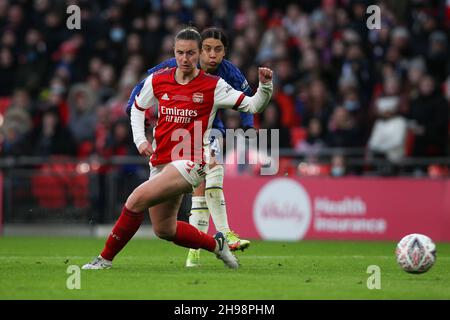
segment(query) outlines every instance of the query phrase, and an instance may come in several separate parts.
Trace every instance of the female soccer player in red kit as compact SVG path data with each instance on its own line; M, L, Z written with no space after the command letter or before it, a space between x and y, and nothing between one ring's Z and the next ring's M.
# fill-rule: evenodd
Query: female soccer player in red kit
M105 247L99 256L90 263L84 265L82 269L101 269L110 268L112 260L138 229L144 217L144 212L151 207L150 216L155 234L159 237L181 246L196 249L203 249L212 252L230 268L238 268L239 264L235 256L230 251L222 233L218 232L214 237L200 231L190 224L176 220L183 193L189 193L200 184L206 172L212 168L204 159L205 151L202 146L209 144L209 135L205 134L211 127L218 108L231 108L241 111L255 113L263 111L267 105L272 95L272 70L265 68L259 68L259 88L253 97L247 97L241 92L235 90L221 78L207 74L197 67L201 48L201 36L194 28L185 28L176 35L174 50L177 67L157 72L148 77L131 110L131 122L134 141L140 153L150 156L151 175L149 180L137 187L128 198L120 216L106 242ZM149 144L145 135L144 117L145 109L158 105L158 120L154 130L153 147ZM189 138L191 152L179 153L179 133Z

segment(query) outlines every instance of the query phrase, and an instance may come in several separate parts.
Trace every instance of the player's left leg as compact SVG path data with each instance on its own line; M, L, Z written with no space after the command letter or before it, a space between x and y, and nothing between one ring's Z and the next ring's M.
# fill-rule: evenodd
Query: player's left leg
M205 197L207 205L211 213L212 218L217 231L222 232L226 237L229 246L232 251L239 250L244 250L250 246L250 241L244 239L240 239L238 235L229 228L224 192L223 191L224 167L218 164L213 164L211 169L207 173L205 178L206 182L205 193Z
M192 198L192 204L189 219L189 223L201 231L207 233L209 228L209 223L210 213L206 201L204 192L205 188L205 183L204 181L194 190ZM196 267L200 265L200 249L190 249L186 261L186 267Z
M191 215L189 219L189 223L201 231L207 233L209 226L209 217L212 216L216 230L224 234L231 251L244 250L250 246L250 241L241 238L233 231L229 227L224 193L223 192L223 186L224 170L223 166L215 163L214 155L212 158L212 167L206 174L205 178L206 182L201 184L193 193L192 202ZM200 250L190 249L186 261L186 267L196 267L200 265Z

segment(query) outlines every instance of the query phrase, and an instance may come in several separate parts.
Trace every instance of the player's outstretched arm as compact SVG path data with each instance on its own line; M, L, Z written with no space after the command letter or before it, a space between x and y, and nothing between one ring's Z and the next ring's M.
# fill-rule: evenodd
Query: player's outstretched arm
M259 85L256 93L251 97L247 97L244 93L234 89L222 79L220 79L217 85L215 95L215 104L217 108L231 108L240 112L257 113L263 112L272 97L273 87L272 80L273 74L272 69L260 67L259 70Z

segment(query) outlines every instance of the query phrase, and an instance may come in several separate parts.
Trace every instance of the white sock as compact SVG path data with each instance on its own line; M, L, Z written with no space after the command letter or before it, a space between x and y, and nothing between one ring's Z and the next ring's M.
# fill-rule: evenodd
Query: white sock
M210 211L216 230L225 234L230 231L228 221L224 194L222 189L223 185L224 169L222 165L217 165L207 173L205 178L206 180L205 196L207 205Z
M189 223L194 226L199 230L206 233L208 232L209 224L209 219L210 215L205 198L204 196L193 196L192 201L191 214L189 218Z

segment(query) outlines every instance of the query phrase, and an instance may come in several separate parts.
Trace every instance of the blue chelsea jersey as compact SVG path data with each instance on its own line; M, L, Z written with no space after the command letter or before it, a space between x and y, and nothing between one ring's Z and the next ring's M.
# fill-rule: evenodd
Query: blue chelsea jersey
M230 62L224 59L213 74L219 76L223 79L235 89L243 92L246 96L251 96L253 93L247 81L239 69ZM146 75L150 75L155 72L162 69L176 67L176 58L171 58L148 70ZM126 110L129 115L133 104L135 97L141 90L146 79L146 77L136 85L133 90L128 101ZM254 126L253 115L248 113L240 112L241 124L243 128L252 127ZM216 115L213 123L213 127L220 130L225 135L225 128L221 119Z

